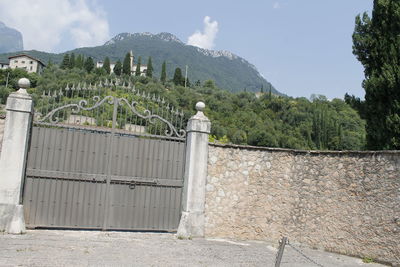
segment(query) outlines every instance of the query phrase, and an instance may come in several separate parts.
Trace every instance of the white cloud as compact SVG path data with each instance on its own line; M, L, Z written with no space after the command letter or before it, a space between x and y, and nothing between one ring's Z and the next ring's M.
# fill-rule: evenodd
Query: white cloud
M275 9L279 9L281 6L279 2L275 2L273 5L274 10Z
M70 39L75 46L79 47L96 45L101 44L109 39L109 27L106 15L99 7L92 7L97 3L88 0L0 0L0 18L6 25L14 28L22 32L24 39L24 49L35 49L49 51L53 51L60 43L62 39Z
M203 33L197 30L197 31L188 38L188 44L202 48L208 49L212 49L214 46L214 41L218 32L218 22L216 21L211 21L211 18L208 16L206 16L203 21L204 23L204 31Z

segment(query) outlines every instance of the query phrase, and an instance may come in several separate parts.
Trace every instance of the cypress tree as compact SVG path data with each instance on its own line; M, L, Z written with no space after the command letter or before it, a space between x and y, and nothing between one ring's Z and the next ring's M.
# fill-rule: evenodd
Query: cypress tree
M182 85L182 79L183 81L182 72L181 70L178 66L175 70L174 74L173 81L175 85Z
M370 149L400 149L400 37L400 1L396 0L374 0L373 10L371 18L365 13L356 17L355 29L353 35L353 52L364 67L365 79L363 82L363 87L365 91L365 115L367 124L366 128L367 136L367 147Z
M113 70L116 75L119 76L121 75L122 71L122 65L120 60L118 60L115 65Z
M69 64L69 68L72 69L75 67L75 56L73 52L70 57Z
M167 75L166 72L166 62L164 61L162 65L161 77L160 78L161 82L164 83L166 82Z
M148 60L146 72L146 76L151 78L152 76L153 71L152 60L150 56L148 59Z
M141 74L140 67L141 69L141 58L139 55L137 65L135 73L135 76L140 76Z
M111 70L110 65L110 61L109 57L106 57L104 60L104 62L102 67L108 75L109 73L110 75Z
M81 69L83 68L83 64L84 60L82 55L79 54L76 58L75 63L75 67Z
M85 70L89 73L94 69L94 62L92 58L93 57L88 57L85 62L84 65Z
M125 57L123 62L122 73L128 75L132 74L131 73L130 57L130 53L128 52Z
M69 54L65 54L63 58L62 62L60 66L61 69L65 69L69 68L70 60Z

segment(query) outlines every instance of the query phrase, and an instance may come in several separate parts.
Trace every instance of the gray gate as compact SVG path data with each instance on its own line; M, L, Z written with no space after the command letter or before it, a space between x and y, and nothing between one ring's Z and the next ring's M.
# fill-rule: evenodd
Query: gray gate
M161 98L136 90L134 86L116 85L106 80L105 84L76 86L68 86L63 90L46 92L35 102L35 118L31 136L23 198L25 217L27 228L42 227L130 230L176 230L179 222L184 169L185 133L183 129L184 114L173 109Z

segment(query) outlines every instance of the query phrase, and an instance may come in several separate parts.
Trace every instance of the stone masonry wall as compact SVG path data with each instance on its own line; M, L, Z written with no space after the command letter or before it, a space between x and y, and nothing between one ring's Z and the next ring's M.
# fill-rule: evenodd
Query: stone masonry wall
M371 257L380 261L400 264L400 151L390 152L314 152L246 147L209 145L208 173L206 191L206 221L205 230L206 236L246 239L261 239L276 242L283 236L287 236L291 242L300 243L313 247L335 252L362 257Z

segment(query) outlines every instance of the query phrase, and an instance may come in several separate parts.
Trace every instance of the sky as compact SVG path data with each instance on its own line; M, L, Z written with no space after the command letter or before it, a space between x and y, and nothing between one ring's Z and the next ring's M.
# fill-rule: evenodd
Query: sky
M244 1L222 0L204 0L200 1L186 0L149 0L145 1L119 0L0 0L0 21L22 32L24 39L24 48L52 52L62 52L79 47L101 45L120 32L149 32L153 33L166 32L172 33L185 43L209 49L230 51L252 63L267 80L271 82L278 91L293 97L309 97L313 94L323 94L330 99L343 97L346 92L361 98L365 96L361 84L364 77L363 68L352 53L352 36L356 14L372 11L373 0L252 0Z

